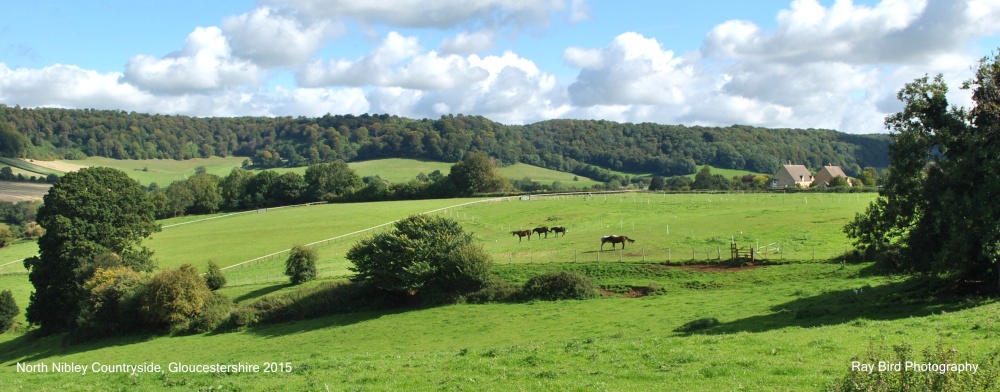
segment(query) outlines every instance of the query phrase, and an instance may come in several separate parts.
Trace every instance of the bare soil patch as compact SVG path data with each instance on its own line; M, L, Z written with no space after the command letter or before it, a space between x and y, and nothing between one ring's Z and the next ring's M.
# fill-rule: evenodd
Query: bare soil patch
M51 184L34 183L26 182L20 182L0 181L0 201L4 201L15 202L29 200L42 200L43 196L48 193Z
M39 166L63 172L70 172L75 171L88 166L58 161L53 161L31 160L29 162Z

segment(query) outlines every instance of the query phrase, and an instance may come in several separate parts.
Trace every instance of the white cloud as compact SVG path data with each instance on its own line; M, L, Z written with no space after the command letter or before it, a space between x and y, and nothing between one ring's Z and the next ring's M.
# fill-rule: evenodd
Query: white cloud
M473 32L460 32L456 37L445 39L441 45L441 52L448 54L452 54L467 55L482 52L491 49L495 44L495 33L491 31L481 30Z
M325 21L309 23L280 13L266 6L241 15L224 18L222 25L222 29L234 54L265 67L298 65L304 61L330 38L341 32L342 27Z
M684 102L686 93L689 87L697 82L698 76L689 61L674 56L672 51L662 49L659 43L654 39L648 38L636 33L624 33L615 38L612 43L600 50L570 48L564 52L564 58L572 65L582 68L576 80L567 89L574 105L583 106L633 104L645 105L654 104L680 104Z
M0 102L32 107L96 108L105 109L117 109L133 106L137 103L150 102L155 97L137 89L133 86L119 82L120 73L110 73L104 74L70 65L55 65L38 69L21 68L11 69L0 62Z
M247 61L232 57L226 39L217 27L199 27L188 35L183 49L160 59L147 55L138 55L131 58L127 64L123 77L123 81L149 92L167 94L180 94L234 88L255 83L263 73L258 67Z

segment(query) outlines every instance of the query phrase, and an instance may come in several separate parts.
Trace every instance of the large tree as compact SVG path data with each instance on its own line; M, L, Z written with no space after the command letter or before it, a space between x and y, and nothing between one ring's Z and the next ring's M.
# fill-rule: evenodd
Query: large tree
M1000 181L994 173L1000 165L1000 68L996 57L981 59L974 78L963 84L963 88L972 91L973 108L969 111L949 105L946 96L948 88L940 75L932 79L924 77L906 85L897 95L904 104L904 110L886 118L886 125L891 130L890 167L877 200L844 229L859 248L875 251L883 262L899 269L953 274L956 278L989 279L1000 282L1000 268L997 264L1000 248L1000 205L994 201L1000 191Z
M496 172L496 165L492 159L486 154L481 152L475 152L466 155L466 158L452 166L449 176L448 176L460 196L466 196L478 193L496 192L502 190L505 186L505 180L500 174Z
M473 235L464 232L455 220L435 216L413 215L395 222L393 230L376 234L357 243L347 253L345 257L354 264L350 269L357 273L351 280L368 284L385 291L399 293L418 292L435 300L445 300L480 289L487 279L492 265L491 257L478 245L473 243Z
M337 162L316 164L309 166L304 175L304 180L307 185L306 198L310 200L333 200L348 195L363 186L362 179L347 164L342 161Z
M28 321L49 330L69 328L77 316L83 285L93 272L92 263L100 255L117 254L122 264L137 270L148 270L152 269L151 252L139 245L142 240L160 228L154 221L154 208L139 184L117 169L97 167L84 169L66 174L61 181L53 185L43 199L44 203L37 213L37 222L47 230L38 240L39 256L28 258L24 262L35 290L25 311Z

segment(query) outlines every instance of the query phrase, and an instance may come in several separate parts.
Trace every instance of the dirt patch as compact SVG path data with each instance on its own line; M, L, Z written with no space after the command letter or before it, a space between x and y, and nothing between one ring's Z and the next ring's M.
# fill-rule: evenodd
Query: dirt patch
M70 172L75 171L88 166L58 161L50 161L32 160L28 162L45 168L56 170L62 172Z
M43 196L48 193L51 184L34 183L26 182L20 182L0 181L0 201L4 201L15 202L29 200L42 200Z

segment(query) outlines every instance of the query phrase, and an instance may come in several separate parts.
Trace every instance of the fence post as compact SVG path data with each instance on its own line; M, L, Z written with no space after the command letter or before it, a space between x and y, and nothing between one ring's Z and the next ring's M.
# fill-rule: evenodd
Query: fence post
M672 248L668 247L668 262L671 262L671 249Z
M597 253L597 261L599 264L600 260L600 255L601 251L600 249Z
M622 258L623 248L621 249L619 249L619 262L622 262L623 260Z
M721 247L717 245L717 251L718 255L717 258L720 262L721 260Z
M646 262L645 251L643 246L642 251L642 261L645 263Z
M694 261L696 257L696 252L694 246L692 249L692 261Z

